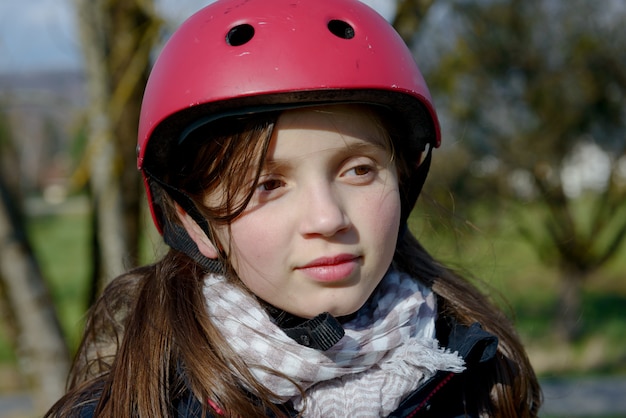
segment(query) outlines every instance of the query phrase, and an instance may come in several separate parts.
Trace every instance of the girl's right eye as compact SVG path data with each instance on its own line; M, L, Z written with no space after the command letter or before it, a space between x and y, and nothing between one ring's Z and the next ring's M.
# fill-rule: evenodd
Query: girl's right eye
M248 208L251 208L268 202L278 198L283 194L283 189L286 185L285 181L280 176L268 175L262 175L259 179L255 188L251 199Z
M284 185L284 182L278 179L268 179L259 183L257 189L262 192L272 191L281 187Z

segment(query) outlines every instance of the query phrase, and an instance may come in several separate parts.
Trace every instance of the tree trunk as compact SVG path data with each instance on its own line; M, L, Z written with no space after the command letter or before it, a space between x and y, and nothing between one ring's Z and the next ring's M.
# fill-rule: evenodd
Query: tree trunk
M88 115L89 124L88 129L89 145L87 149L90 172L90 186L92 193L93 209L97 222L94 232L99 243L100 256L103 261L99 270L94 272L98 283L105 283L124 271L123 259L128 254L126 230L123 224L122 208L123 209L121 185L116 171L118 158L108 111L111 93L109 88L106 58L106 41L105 24L106 20L102 1L76 0L77 11L88 84L87 88L89 104Z
M88 82L89 110L89 135L88 160L95 226L94 249L99 268L95 270L94 291L98 292L112 279L138 262L140 219L141 184L135 161L136 136L140 105L149 67L151 49L157 37L160 20L152 13L152 1L120 0L75 0L79 18L80 30Z
M556 328L558 337L568 342L574 341L580 334L582 327L582 286L584 279L584 272L574 269L565 268L562 273L562 277L560 281L560 287Z
M0 278L2 285L2 291L17 333L15 344L21 370L26 377L34 395L35 411L39 416L63 395L68 371L70 366L69 353L55 310L36 260L29 244L23 223L9 196L9 192L0 176Z

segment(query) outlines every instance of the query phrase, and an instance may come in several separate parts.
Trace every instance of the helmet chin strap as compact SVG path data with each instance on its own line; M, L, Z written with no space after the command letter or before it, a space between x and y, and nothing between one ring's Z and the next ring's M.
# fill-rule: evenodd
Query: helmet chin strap
M224 274L224 268L221 262L217 259L211 259L201 254L195 242L190 237L187 232L182 226L169 222L165 222L164 226L163 235L164 242L172 248L184 253L209 272L219 274Z
M163 219L163 238L165 243L172 248L177 250L183 252L208 271L213 273L224 274L224 268L221 262L216 259L210 259L200 253L196 243L192 239L183 227ZM211 237L209 226L207 221L198 210L191 198L183 191L163 181L157 176L154 175L144 168L145 173L149 179L154 181L160 185L170 196L175 201L184 209L198 225L207 236Z
M408 218L421 192L429 171L431 165L433 145L429 145L424 158L418 167L416 168L415 173L411 178L411 182L403 191L401 198L402 207L401 228L401 233L406 230Z

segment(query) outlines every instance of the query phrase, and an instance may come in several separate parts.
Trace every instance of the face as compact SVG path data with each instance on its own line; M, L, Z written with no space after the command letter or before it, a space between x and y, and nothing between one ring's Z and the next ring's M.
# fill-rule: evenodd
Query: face
M361 307L381 280L392 261L399 229L400 207L397 173L386 143L386 133L371 113L357 106L331 106L288 111L279 116L259 182L252 199L242 214L227 227L218 228L217 235L240 279L257 296L274 306L301 317L311 318L325 311L338 316L351 314Z

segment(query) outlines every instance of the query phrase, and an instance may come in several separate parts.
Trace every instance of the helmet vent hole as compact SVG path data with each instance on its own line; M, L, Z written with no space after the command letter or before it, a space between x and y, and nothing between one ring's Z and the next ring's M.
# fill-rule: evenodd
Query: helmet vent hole
M334 19L336 20L331 20L328 24L328 28L331 33L340 38L345 39L352 39L355 35L354 29L351 25L344 21Z
M255 31L252 25L246 24L240 24L230 29L226 36L226 41L228 45L235 46L240 46L245 44L253 38Z

